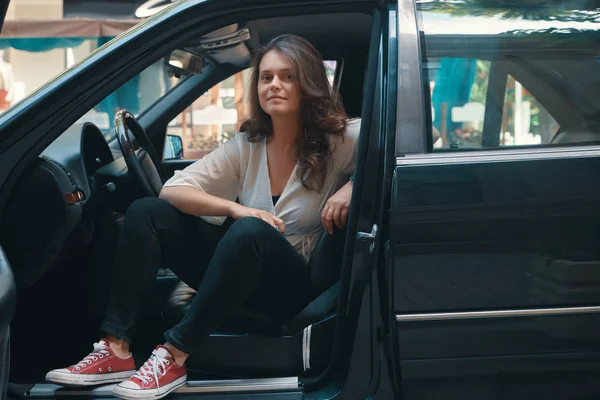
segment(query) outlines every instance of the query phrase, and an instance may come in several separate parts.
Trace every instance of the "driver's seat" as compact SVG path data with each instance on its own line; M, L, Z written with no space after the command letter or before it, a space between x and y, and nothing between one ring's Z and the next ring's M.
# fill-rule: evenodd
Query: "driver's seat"
M340 286L339 281L345 236L345 231L336 231L332 236L325 232L320 236L311 256L309 266L313 289L312 302L296 316L282 324L275 322L270 316L244 309L237 317L229 319L220 331L211 334L203 348L192 354L186 363L189 372L198 371L241 377L269 377L299 375L308 371L316 373L327 365L330 355L335 324L335 314ZM195 290L180 282L172 292L163 314L170 325L178 322L187 310L195 294Z

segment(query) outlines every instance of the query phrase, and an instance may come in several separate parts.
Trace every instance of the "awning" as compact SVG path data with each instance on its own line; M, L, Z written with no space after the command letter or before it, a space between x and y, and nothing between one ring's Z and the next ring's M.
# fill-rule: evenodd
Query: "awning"
M79 18L75 19L49 20L9 20L5 21L0 34L0 39L15 38L83 38L114 37L136 25L141 21L137 19L125 20L97 19Z

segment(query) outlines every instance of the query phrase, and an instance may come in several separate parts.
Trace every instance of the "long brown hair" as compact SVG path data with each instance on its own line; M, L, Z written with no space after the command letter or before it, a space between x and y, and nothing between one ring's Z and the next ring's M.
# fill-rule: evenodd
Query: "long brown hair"
M294 77L298 84L300 96L300 107L303 135L295 149L298 162L298 177L304 186L311 190L319 192L322 188L330 168L330 161L333 150L329 141L328 135L341 135L345 132L348 118L345 112L339 94L333 91L328 80L322 57L309 41L295 35L285 34L272 39L269 44L258 51L255 55L252 63L253 67L249 90L249 118L243 122L240 129L246 133L249 141L256 142L264 140L273 134L271 118L260 106L258 93L259 67L264 54L272 50L278 51L291 63Z

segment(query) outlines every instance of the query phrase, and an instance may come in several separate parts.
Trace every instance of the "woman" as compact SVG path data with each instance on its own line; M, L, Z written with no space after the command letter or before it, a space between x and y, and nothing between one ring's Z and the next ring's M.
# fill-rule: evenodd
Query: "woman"
M283 35L272 40L254 59L250 91L250 118L242 125L240 133L202 159L176 174L164 185L159 198L146 198L135 201L128 209L115 260L115 273L108 310L101 328L104 338L94 345L94 351L74 366L49 372L46 379L55 383L71 385L92 385L121 381L114 391L115 396L126 398L163 397L186 382L185 360L193 350L201 350L202 341L243 305L286 321L309 304L311 292L307 264L314 242L323 228L332 233L335 225L341 228L346 224L353 182L344 183L353 170L355 150L359 131L359 121L348 121L336 94L331 90L321 56L305 39L291 35ZM187 313L179 324L165 333L166 343L158 346L137 374L129 349L144 294L151 290L160 266L168 267L189 286L199 288ZM229 216L234 222L228 228L224 222Z

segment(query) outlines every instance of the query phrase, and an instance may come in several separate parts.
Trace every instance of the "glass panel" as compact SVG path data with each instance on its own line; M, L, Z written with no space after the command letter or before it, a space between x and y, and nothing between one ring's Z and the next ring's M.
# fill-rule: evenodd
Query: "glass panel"
M326 60L324 62L326 69L328 78L331 86L333 86L335 78L335 76L337 68L337 61L335 60Z
M162 59L144 70L114 92L109 95L90 111L80 118L79 122L91 122L104 132L107 140L111 140L114 136L114 116L116 111L125 109L137 117L139 115L152 105L185 78L169 77Z
M0 41L0 113L9 109L34 92L75 63L85 58L98 47L98 40L89 38L18 38L2 37Z
M436 130L441 133L441 138L434 143L434 148L447 148L451 147L470 148L481 147L487 89L489 77L490 62L472 59L444 57L436 60L431 60L424 64L427 76L431 77L429 83L432 102L432 123Z
M559 127L558 124L540 103L532 96L530 92L513 77L509 75L507 80L503 111L500 141L500 146L537 145L551 143Z
M235 134L242 122L247 116L247 108L244 90L249 81L251 69L240 72L216 85L194 101L187 109L170 122L167 128L167 134L181 136L183 144L183 159L199 159ZM165 147L164 159L169 158Z
M435 151L478 149L486 142L488 147L593 144L600 144L600 76L597 72L600 58L600 8L595 7L592 1L587 9L579 1L563 1L559 6L538 2L521 6L509 0L486 1L476 0L458 1L417 1L419 28L421 33L423 76L430 83L431 123L428 129L433 138Z

